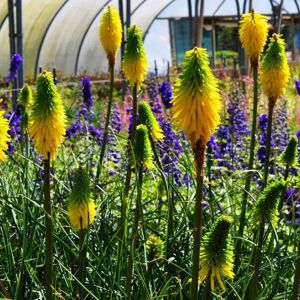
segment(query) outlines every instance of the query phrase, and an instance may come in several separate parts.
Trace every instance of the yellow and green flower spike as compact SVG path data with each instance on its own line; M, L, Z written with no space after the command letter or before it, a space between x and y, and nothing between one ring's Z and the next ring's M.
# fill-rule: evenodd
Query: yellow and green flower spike
M255 13L253 9L250 13L243 14L240 23L240 27L239 32L240 40L244 49L252 64L255 63L257 64L260 55L263 50L267 40L268 28L267 17L263 15Z
M62 142L66 131L66 119L65 110L61 98L53 81L53 77L51 72L44 71L38 76L37 83L36 97L32 107L32 111L29 122L29 132L30 136L33 140L33 143L37 151L47 159L49 154L50 160L53 160L57 152L59 146Z
M297 164L298 148L298 140L297 136L292 136L286 148L281 157L281 162L286 165L290 167L292 167L296 165Z
M197 141L201 140L203 144L206 144L211 135L216 129L220 121L221 97L217 86L217 82L209 66L208 56L205 49L195 47L194 49L190 50L185 53L184 68L178 79L176 80L174 88L174 97L172 101L173 106L172 110L173 120L189 139L194 147Z
M267 223L271 223L275 227L277 226L278 218L278 213L279 215L278 209L280 198L282 192L286 187L286 183L283 181L275 181L266 186L262 192L258 199L257 203L253 209L252 222L253 224L258 225L262 223L262 222Z
M146 101L141 101L138 106L139 119L139 123L144 125L148 127L147 128L152 138L155 142L164 138L164 136L158 122L157 121L149 105Z
M85 229L93 222L96 214L95 205L94 201L91 196L89 174L88 176L87 172L81 167L75 170L74 179L74 185L70 197L68 205L68 215L72 225L78 230Z
M134 145L134 150L135 160L138 165L143 166L150 170L153 166L153 154L150 141L149 139L147 127L144 125L138 125L137 128Z
M138 88L142 83L147 72L148 63L146 53L144 47L142 36L142 31L137 25L133 25L128 28L127 33L127 38L123 60L123 71L127 80L128 80L131 86L137 85Z
M110 5L104 11L101 17L99 34L101 43L106 53L110 66L114 66L117 52L121 44L122 40L122 25L121 20L119 14L117 10L114 6Z
M4 111L0 111L0 161L2 161L6 159L7 157L5 153L5 152L8 148L8 143L10 140L8 132L9 130L9 121L5 118L3 117L5 112Z
M260 79L263 91L270 101L276 101L284 92L289 80L290 75L290 71L285 50L285 45L284 41L281 37L281 35L273 34L267 49L266 54L263 59L260 69Z
M212 290L214 290L215 284L215 278L222 290L225 290L225 286L222 280L222 276L232 279L234 278L234 274L233 270L234 266L234 261L233 244L231 236L229 232L232 222L232 218L225 216L220 216L212 226L211 230L204 236L202 250L200 256L200 262L201 268L199 274L199 281L201 282L210 275L210 285Z

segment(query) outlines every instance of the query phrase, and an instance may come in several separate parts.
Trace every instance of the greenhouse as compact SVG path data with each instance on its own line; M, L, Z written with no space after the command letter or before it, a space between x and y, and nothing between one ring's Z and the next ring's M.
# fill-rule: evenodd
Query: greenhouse
M82 299L255 300L300 300L300 0L18 0L0 0L0 292L0 299Z

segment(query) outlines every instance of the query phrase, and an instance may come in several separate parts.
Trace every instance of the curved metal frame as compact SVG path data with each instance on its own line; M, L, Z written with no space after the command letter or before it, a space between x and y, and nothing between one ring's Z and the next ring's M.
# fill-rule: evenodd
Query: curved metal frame
M36 78L38 71L38 67L41 51L45 40L50 28L54 21L57 16L69 0L65 0L58 9L50 21L45 31L39 46L37 56L35 66L34 75Z
M97 12L96 14L91 21L88 26L84 33L84 34L80 42L76 57L75 63L75 67L74 69L75 75L77 75L78 69L79 60L82 47L88 32L96 19L97 19L99 15L102 11L111 1L112 0L108 0Z
M5 22L8 18L8 13L3 19L3 20L0 24L0 31Z
M143 35L143 39L144 41L151 27L159 15L168 7L174 2L176 1L174 0L171 1L160 10L154 17L149 25L146 29Z

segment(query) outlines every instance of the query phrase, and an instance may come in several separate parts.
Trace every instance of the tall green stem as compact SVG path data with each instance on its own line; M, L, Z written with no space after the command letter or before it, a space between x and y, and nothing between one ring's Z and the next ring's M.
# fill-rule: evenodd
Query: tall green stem
M29 150L28 133L27 126L24 126L24 121L23 119L25 115L24 109L22 109L22 121L21 125L22 143L24 148L24 172L23 172L25 179L25 183L24 192L25 194L22 200L23 219L23 223L22 246L22 258L21 265L19 273L19 278L17 286L15 295L16 299L20 298L21 287L25 280L26 280L24 275L26 270L25 269L25 263L27 255L27 250L26 246L27 242L27 226L28 220L27 222L28 204L27 197L29 197L29 191L28 187L29 187L28 164Z
M133 143L134 143L135 136L137 124L137 93L138 89L136 83L133 88L133 101L132 106L133 104L132 119L132 124L130 137L128 141L128 155L127 153L128 161L124 189L123 196L121 200L121 216L119 228L118 233L119 231L118 258L121 259L123 250L127 235L127 227L128 201L127 203L130 188L130 184L132 172L132 167L130 164L129 158L131 157ZM117 277L120 272L117 268ZM124 255L127 256L126 251L124 251ZM127 271L128 274L128 268Z
M85 251L85 247L84 243L85 235L85 231L84 229L80 229L79 232L79 249L78 268L77 279L80 283L77 283L77 299L83 299L81 283L82 285L85 283L85 256L86 258Z
M196 194L196 198L194 210L194 239L193 250L192 265L193 263L192 269L192 273L191 296L191 300L196 300L198 297L198 282L200 254L201 235L202 227L201 229L202 223L202 211L203 189L203 180L204 176L203 171L205 151L206 144L201 141L203 140L198 140L193 150L194 152L194 156L196 164L197 181Z
M99 160L97 169L96 180L96 184L98 180L100 175L103 161L105 152L105 150L108 138L108 129L110 121L111 112L113 99L114 81L114 64L110 66L110 83L109 98L107 110L105 126L104 130L104 134L102 142Z
M253 274L247 290L248 297L245 299L253 300L257 299L256 296L258 287L259 277L259 271L262 255L263 240L264 230L264 222L263 220L260 224L258 240L258 246L255 257L254 268L254 272Z
M243 236L246 218L247 202L251 184L252 176L251 170L253 170L254 158L254 154L256 139L257 116L258 98L258 61L252 64L253 71L254 89L253 103L252 126L251 133L250 150L248 166L248 172L246 178L244 191L242 201L242 207L240 219L240 224L238 232L238 236L241 237ZM236 248L236 269L239 265L239 257L242 239L237 239Z
M133 142L134 142L137 124L137 84L135 84L133 88L133 105L132 118L132 122L131 133L128 147L128 157L130 157L132 150ZM128 196L130 187L131 171L131 167L129 163L128 162L127 168L125 185L124 190L124 198L126 199Z
M267 184L269 172L269 162L270 158L271 142L272 124L274 105L275 107L275 101L274 101L271 99L269 99L268 111L268 115L267 134L266 140L265 155L264 170L263 185L263 189Z
M291 300L297 300L299 296L300 278L300 243L299 241L298 250L298 257L296 263L296 268L295 272L293 288L291 298Z
M172 198L171 196L170 198L168 185L166 177L163 171L163 168L157 152L155 144L151 136L150 134L149 137L154 155L155 160L159 168L159 170L161 174L167 198L168 204L168 217L167 226L166 247L166 258L168 259L171 255L171 249L170 240L173 234L174 229L173 222L173 203ZM167 265L165 266L169 267L170 265L166 261Z
M128 260L126 278L126 283L125 285L126 289L126 293L129 299L131 299L132 284L133 270L133 261L137 242L139 225L142 209L142 203L141 201L142 197L142 193L143 167L141 164L138 169L138 184L139 182L138 189L136 207L135 211L134 220L134 224L131 237L131 246L129 255Z
M50 154L48 151L48 158L44 160L44 200L45 222L45 239L46 237L45 244L46 247L45 252L46 256L45 265L46 289L46 300L53 300L53 240L52 217L52 213L50 195Z

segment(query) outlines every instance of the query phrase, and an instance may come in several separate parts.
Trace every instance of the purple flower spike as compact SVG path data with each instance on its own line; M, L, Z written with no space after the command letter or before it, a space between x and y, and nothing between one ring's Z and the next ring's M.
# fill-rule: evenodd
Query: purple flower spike
M82 94L86 108L90 111L91 108L93 104L93 100L91 87L90 78L88 77L83 77L82 80Z
M300 81L296 80L295 83L295 85L298 95L300 95Z
M172 104L169 102L173 99L172 94L172 92L171 87L169 81L163 81L159 86L159 93L160 91L162 101L166 109L168 109L172 107Z
M9 74L6 78L7 84L8 84L16 78L17 76L18 71L23 60L21 55L17 53L18 54L14 54L11 58L10 65Z

